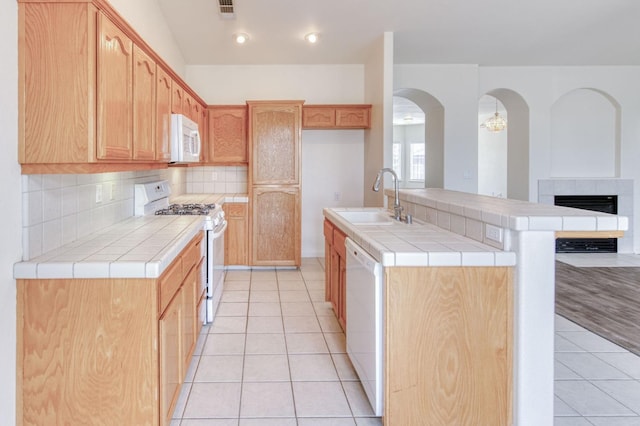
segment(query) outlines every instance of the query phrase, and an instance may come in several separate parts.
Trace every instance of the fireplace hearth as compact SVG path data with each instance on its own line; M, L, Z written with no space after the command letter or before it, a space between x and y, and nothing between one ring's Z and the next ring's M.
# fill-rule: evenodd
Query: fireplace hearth
M560 206L576 208L612 214L617 214L618 210L618 197L615 195L556 195L554 198L554 204ZM617 253L617 238L558 238L556 241L556 253L589 253L593 252L604 253Z

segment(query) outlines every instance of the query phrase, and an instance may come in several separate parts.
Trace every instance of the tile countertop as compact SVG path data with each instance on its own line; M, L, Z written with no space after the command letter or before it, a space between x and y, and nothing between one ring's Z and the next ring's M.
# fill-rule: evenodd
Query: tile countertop
M517 258L513 252L506 252L443 229L431 224L415 220L412 224L395 221L391 224L382 226L353 224L336 213L342 211L386 211L380 208L324 208L323 214L357 244L370 254L385 267L398 266L514 266Z
M197 193L192 193L190 194L184 194L174 197L170 197L171 203L198 203L209 204L214 203L218 204L231 203L248 203L248 194L219 194Z
M204 226L204 216L151 216L132 217L109 227L32 259L14 264L14 279L61 279L132 278L158 278L175 258ZM171 198L171 203L203 203L248 202L246 194L185 194Z
M628 217L592 211L488 196L434 188L400 190L400 200L418 204L440 211L448 212L487 223L516 231L623 231L628 230ZM385 195L393 197L393 190L385 189Z

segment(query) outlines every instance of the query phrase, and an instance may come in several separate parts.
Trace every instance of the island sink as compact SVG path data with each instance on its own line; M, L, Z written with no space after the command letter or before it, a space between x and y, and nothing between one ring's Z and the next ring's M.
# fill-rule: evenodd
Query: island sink
M389 213L383 210L353 210L349 211L340 211L336 213L348 221L355 225L371 225L375 226L382 225L393 225L394 220Z

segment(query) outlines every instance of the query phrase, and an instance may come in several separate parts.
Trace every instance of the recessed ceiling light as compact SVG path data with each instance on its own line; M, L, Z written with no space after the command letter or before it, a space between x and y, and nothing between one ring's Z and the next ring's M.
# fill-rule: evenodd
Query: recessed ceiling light
M317 43L319 38L319 34L317 33L307 33L304 38L307 42L313 44Z
M233 40L238 44L245 44L250 38L248 34L244 33L237 33L233 35Z

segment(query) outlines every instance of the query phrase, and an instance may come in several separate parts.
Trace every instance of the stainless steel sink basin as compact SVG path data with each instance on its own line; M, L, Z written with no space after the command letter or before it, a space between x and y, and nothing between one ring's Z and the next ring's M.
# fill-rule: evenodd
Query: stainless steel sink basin
M389 214L388 212L380 210L352 210L350 211L340 211L336 213L348 221L355 225L389 225L393 224L394 220Z

